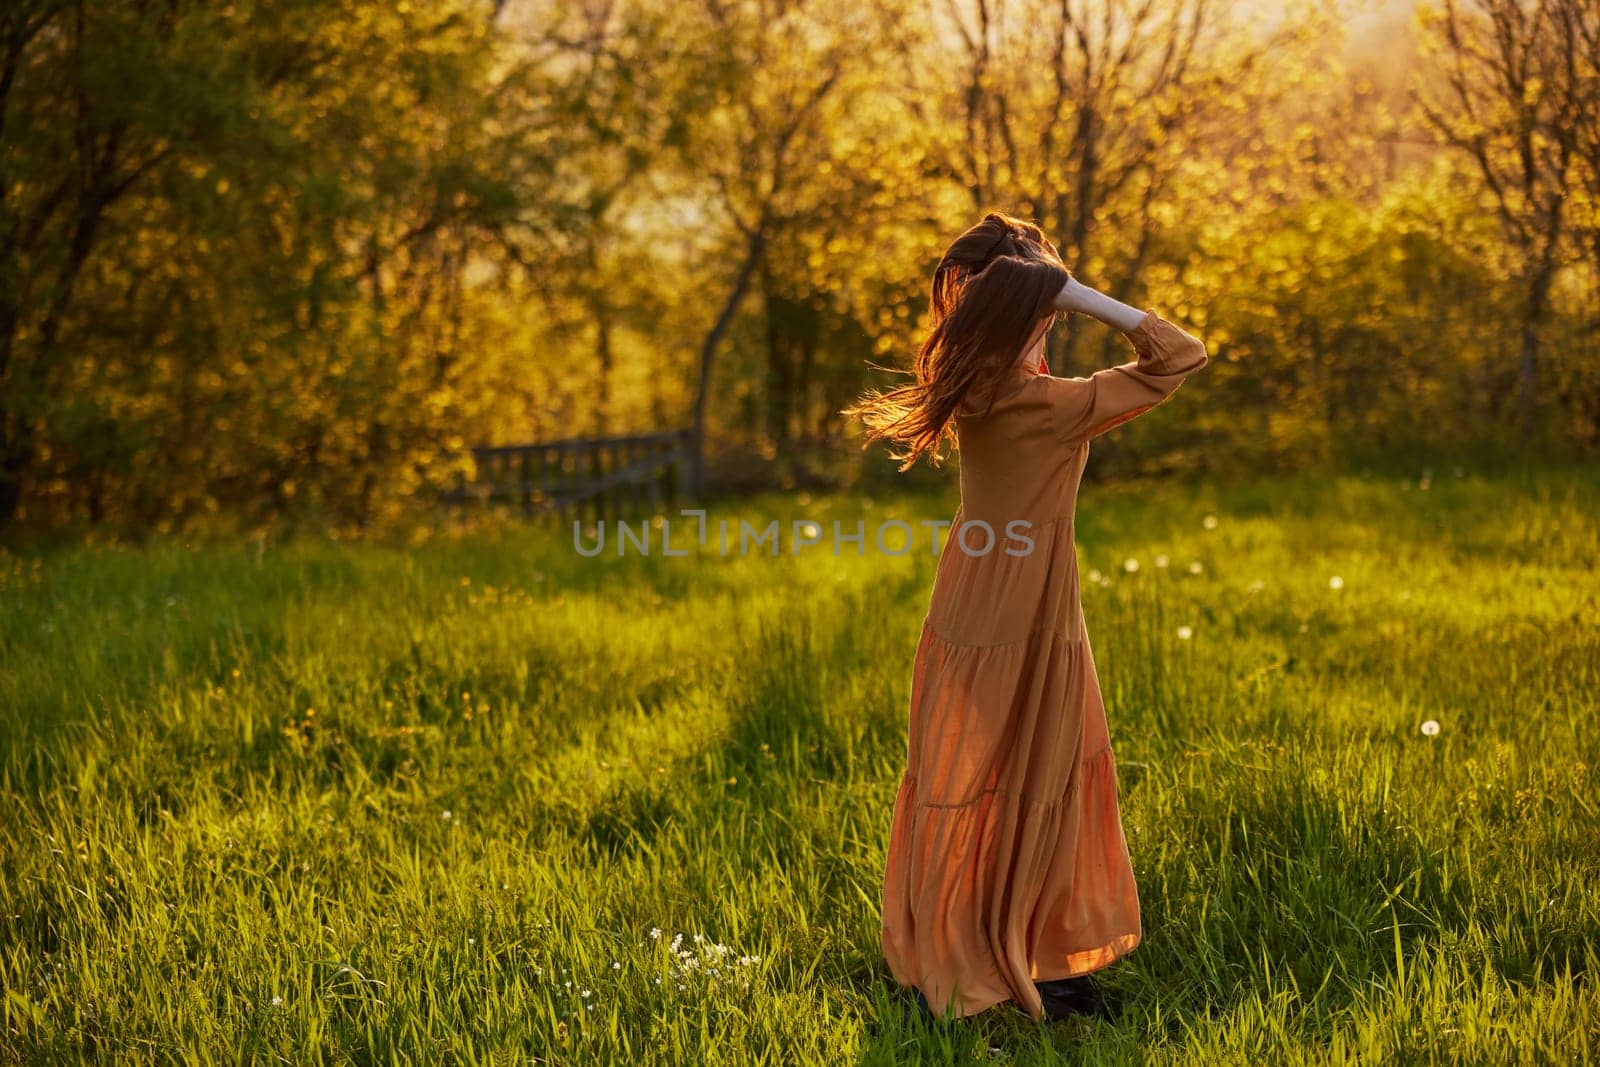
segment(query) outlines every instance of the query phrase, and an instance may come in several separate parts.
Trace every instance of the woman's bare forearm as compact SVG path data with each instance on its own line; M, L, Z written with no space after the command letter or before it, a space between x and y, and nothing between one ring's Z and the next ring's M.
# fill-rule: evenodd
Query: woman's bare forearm
M1055 300L1055 306L1062 311L1086 314L1124 332L1131 332L1145 319L1145 311L1134 307L1098 291L1072 277Z

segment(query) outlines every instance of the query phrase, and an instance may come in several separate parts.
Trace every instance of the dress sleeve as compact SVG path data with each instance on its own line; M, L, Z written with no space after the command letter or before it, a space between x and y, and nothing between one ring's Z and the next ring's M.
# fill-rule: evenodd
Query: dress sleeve
M1088 377L1068 378L1046 377L1049 401L1057 435L1064 442L1075 443L1090 439L1155 407L1174 393L1188 375L1205 366L1209 359L1204 343L1148 308L1141 323L1125 333L1138 359L1098 371Z

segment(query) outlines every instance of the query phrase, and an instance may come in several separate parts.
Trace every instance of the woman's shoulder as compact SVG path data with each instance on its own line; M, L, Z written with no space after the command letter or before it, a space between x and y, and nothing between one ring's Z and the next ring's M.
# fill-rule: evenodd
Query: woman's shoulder
M1019 415L1043 409L1048 403L1048 387L1045 383L1046 374L1028 372L1009 375L994 390L992 401L983 402L981 398L969 397L963 399L955 414L955 419L965 422Z

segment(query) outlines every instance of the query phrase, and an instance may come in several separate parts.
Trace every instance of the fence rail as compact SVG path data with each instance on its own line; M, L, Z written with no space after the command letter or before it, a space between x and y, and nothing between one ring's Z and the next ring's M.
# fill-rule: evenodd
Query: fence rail
M527 444L472 448L478 477L445 494L446 501L517 507L524 515L590 516L597 520L629 514L654 513L675 507L691 457L689 430L680 430L649 434L590 438L579 437Z

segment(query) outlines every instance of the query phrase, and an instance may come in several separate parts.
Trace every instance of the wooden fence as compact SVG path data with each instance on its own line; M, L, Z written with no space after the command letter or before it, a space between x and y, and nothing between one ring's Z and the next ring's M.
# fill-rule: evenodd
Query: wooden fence
M687 429L653 434L591 438L573 438L530 444L473 448L478 477L446 494L446 500L513 506L526 515L554 514L560 518L589 516L596 520L674 509L691 461L691 440Z

